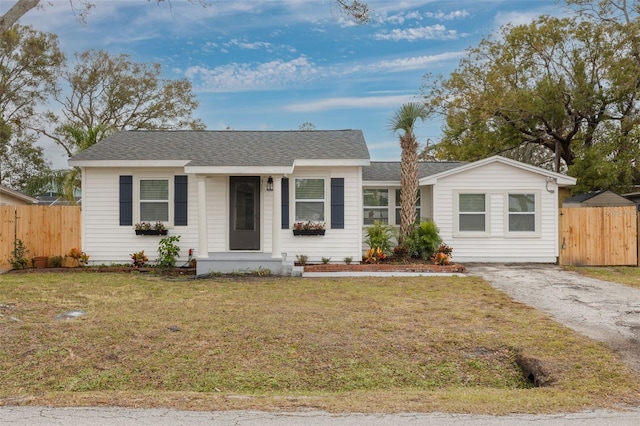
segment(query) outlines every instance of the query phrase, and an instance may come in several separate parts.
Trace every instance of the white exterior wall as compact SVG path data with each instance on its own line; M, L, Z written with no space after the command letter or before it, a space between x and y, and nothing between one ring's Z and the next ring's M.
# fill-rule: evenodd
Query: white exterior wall
M133 223L139 222L136 201L136 180L142 177L170 178L170 194L173 194L173 175L184 175L181 169L126 169L104 168L89 168L84 170L82 216L83 227L82 240L83 249L90 257L90 265L110 264L115 263L126 264L131 263L130 254L143 250L151 262L156 261L158 244L161 236L135 236L134 226L119 226L119 175L132 175L134 188ZM197 204L194 196L197 192L195 176L189 176L188 183L189 200L188 205L188 226L175 227L171 224L167 225L168 235L181 235L178 245L181 249L178 266L187 261L189 247L197 249ZM170 209L173 209L173 198L170 196Z
M212 176L206 178L207 210L207 223L208 245L208 252L224 252L228 250L228 219L229 179L225 176ZM194 201L197 206L197 194L190 193L189 199Z
M90 257L90 264L96 265L118 263L129 264L131 253L144 250L151 263L156 260L158 243L162 236L135 236L134 226L119 226L119 175L132 175L134 188L133 207L133 223L139 222L137 199L137 183L140 178L170 178L170 209L173 210L173 175L184 175L182 168L85 168L83 179L83 249ZM361 173L359 167L319 168L296 168L296 173L289 176L290 188L289 215L291 228L295 219L294 182L296 177L307 178L321 177L326 179L325 210L326 236L293 236L291 229L281 231L281 251L291 259L298 254L307 255L309 262L320 262L323 257L331 257L332 262L342 262L345 257L352 257L355 262L361 261L362 234ZM228 176L210 176L206 178L208 247L209 252L228 252L229 218L229 180ZM197 176L188 174L188 226L167 225L168 235L180 235L179 245L181 249L178 265L186 262L189 248L194 248L194 255L198 257L198 223ZM331 178L344 177L345 187L345 229L331 229ZM273 192L268 192L262 184L261 197L261 226L262 234L261 247L263 252L271 252Z
M500 163L495 162L489 164L442 178L434 186L434 218L444 242L453 248L452 259L457 262L555 262L558 255L558 242L557 219L558 212L557 189L555 182L550 182L548 187L553 193L547 191L547 181L545 176ZM455 236L456 215L454 198L459 192L485 192L489 198L490 236ZM521 236L507 235L508 219L505 203L507 193L536 193L539 204L539 233L534 236Z
M325 168L297 167L294 174L288 176L290 187L289 216L291 229L295 220L294 182L296 178L326 178L325 211L326 232L324 236L293 236L292 229L281 230L281 242L282 252L286 254L288 260L295 259L296 255L307 255L309 263L320 263L323 257L331 257L331 263L342 263L346 257L351 257L355 263L361 261L362 229L362 214L361 171L360 167L338 167L330 169ZM345 225L344 229L331 229L331 178L344 178L344 215ZM271 222L266 223L269 239ZM265 210L270 211L270 203L268 209L265 204ZM267 247L270 251L270 243ZM268 215L264 215L265 220Z

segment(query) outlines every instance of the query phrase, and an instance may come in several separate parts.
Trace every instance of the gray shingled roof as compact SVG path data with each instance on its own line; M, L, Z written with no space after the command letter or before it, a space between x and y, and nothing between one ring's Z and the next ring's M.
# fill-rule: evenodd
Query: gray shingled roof
M400 181L401 177L400 162L375 162L371 161L370 166L363 168L363 181ZM430 176L465 165L465 162L419 162L419 178Z
M289 166L297 159L319 160L336 159L369 159L369 153L362 132L358 130L307 131L229 131L121 131L110 136L72 158L75 161L106 161L121 160L125 161L148 160L190 160L189 166Z

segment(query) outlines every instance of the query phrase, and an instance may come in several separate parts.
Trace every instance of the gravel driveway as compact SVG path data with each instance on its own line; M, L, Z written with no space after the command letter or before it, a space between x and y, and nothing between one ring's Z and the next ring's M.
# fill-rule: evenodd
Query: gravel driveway
M623 361L636 371L640 372L640 289L633 288L583 276L577 273L564 270L558 266L549 264L467 264L467 274L481 277L490 283L495 288L508 294L515 300L545 312L560 323L595 340L605 343L618 353Z

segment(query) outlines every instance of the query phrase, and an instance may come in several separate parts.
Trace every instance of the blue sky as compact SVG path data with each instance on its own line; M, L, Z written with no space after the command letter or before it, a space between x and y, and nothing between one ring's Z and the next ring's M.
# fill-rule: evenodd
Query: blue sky
M98 0L85 25L77 20L68 0L52 0L45 9L30 11L20 22L59 35L61 48L73 61L73 53L89 49L103 49L115 54L128 53L137 62L159 62L167 79L187 78L192 81L200 106L195 115L212 130L230 128L238 130L296 130L302 123L311 122L319 129L359 129L363 130L373 160L398 160L400 155L398 139L389 129L389 120L403 103L418 99L423 77L427 72L446 75L455 68L466 49L507 23L524 24L543 14L559 15L564 7L553 0L531 0L367 1L373 12L371 22L365 25L355 25L339 13L334 0L211 0L206 8L180 0L158 5L142 0ZM441 123L431 120L417 125L416 132L421 144L439 139ZM65 156L48 141L42 141L47 156L57 168L66 166ZM0 12L14 2L0 1Z

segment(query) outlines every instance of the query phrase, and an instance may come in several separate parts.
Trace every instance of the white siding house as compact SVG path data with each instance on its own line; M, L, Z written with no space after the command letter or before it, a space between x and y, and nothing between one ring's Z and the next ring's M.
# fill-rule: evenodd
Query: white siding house
M456 262L556 262L558 253L558 186L575 185L575 179L570 177L501 157L495 156L427 177L420 179L421 186L432 186L434 205L433 219L438 225L442 239L454 249L453 256Z
M229 272L267 268L276 273L288 273L298 255L305 255L310 262L320 262L324 256L341 263L348 256L356 262L361 260L362 236L361 232L362 212L361 198L362 168L369 164L369 154L361 131L346 130L342 131L293 131L277 132L211 131L118 132L72 158L69 164L83 168L83 247L95 264L130 263L130 254L143 250L152 262L156 257L160 235L137 235L136 224L161 222L169 235L179 235L180 261L186 262L191 251L197 259L197 273ZM324 235L295 236L291 228L300 221L324 226Z
M197 273L229 272L267 268L276 273L289 273L297 256L305 255L310 263L319 263L324 257L341 263L348 257L357 262L362 260L366 228L377 221L399 226L400 162L370 162L368 150L361 131L342 130L338 131L146 131L118 132L72 158L69 165L81 167L83 172L83 248L95 264L129 263L131 254L143 250L152 262L156 257L160 235L138 235L135 224L160 221L170 235L180 236L180 262L186 262L191 251L197 259ZM449 162L420 162L418 217L434 220L445 243L453 248L453 259L457 262L555 262L558 252L558 188L575 184L576 179L498 156L471 163ZM292 229L296 223L323 224L322 235L297 235Z

